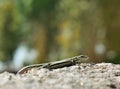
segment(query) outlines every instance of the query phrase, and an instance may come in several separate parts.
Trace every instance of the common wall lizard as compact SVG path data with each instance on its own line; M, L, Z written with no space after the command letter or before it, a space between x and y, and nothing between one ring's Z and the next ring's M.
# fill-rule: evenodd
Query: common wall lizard
M22 74L26 73L30 70L34 68L41 68L54 69L65 67L67 67L81 63L81 62L85 62L89 57L85 55L80 55L78 56L77 56L69 58L64 59L60 61L52 62L45 63L41 64L35 64L24 67L17 72L17 74Z

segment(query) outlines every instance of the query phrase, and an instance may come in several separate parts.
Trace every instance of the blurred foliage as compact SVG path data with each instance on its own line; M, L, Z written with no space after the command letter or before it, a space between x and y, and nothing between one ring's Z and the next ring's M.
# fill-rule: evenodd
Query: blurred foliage
M44 14L46 17L46 15L51 13L51 12L55 7L56 2L59 2L55 0L33 0L31 4L31 8L32 7L30 14L29 12L30 17L31 19L31 17L37 20L39 19L37 18L42 18L43 17L44 19Z
M8 1L4 0L6 1L1 1L0 8L0 50L1 48L0 53L0 59L3 60L10 60L12 58L13 52L16 48L19 43L21 36L23 36L24 32L23 34L22 30L20 30L22 22L21 17L18 11L15 7L16 7L14 3L13 5L13 1Z
M106 60L106 62L112 62L110 63L120 64L120 55L116 55L116 56L111 58L111 60Z
M90 60L96 62L107 61L116 63L120 63L119 55L120 53L120 47L119 49L120 41L119 37L120 29L119 31L120 26L119 7L120 9L119 3L120 1L116 0L59 0L61 1L55 0L1 0L0 3L0 60L8 61L13 59L14 53L19 44L23 42L31 49L33 48L37 50L38 54L37 58L35 60L36 63L51 61L63 58L81 54L85 54L90 56Z

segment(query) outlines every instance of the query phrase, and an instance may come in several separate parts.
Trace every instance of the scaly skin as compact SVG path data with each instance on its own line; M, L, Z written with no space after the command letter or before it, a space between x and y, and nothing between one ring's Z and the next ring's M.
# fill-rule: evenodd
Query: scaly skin
M37 64L31 65L24 67L20 70L16 73L18 74L22 74L26 73L33 68L41 68L54 69L65 67L67 67L78 64L82 62L85 62L89 57L85 55L78 55L80 56L76 56L71 58L67 58L60 61L45 63L41 64Z

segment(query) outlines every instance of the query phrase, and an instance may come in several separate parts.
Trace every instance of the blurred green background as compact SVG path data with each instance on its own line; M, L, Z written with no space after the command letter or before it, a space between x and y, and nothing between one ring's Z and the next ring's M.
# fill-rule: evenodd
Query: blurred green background
M119 0L0 0L0 71L7 70L11 71L14 70L18 70L22 67L30 64L47 62L60 60L60 59L74 56L84 54L89 56L91 62L105 62L120 63L120 13L119 8L120 10Z

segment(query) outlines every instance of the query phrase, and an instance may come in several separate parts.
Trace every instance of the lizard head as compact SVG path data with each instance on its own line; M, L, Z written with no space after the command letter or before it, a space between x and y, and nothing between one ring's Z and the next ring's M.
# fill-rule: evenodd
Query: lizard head
M89 58L88 56L84 55L78 55L80 56L76 56L76 61L83 62L87 61Z

